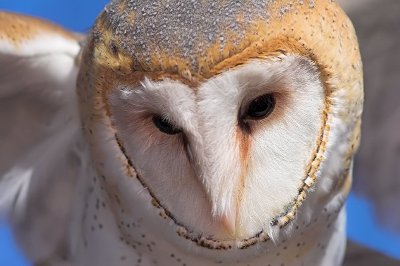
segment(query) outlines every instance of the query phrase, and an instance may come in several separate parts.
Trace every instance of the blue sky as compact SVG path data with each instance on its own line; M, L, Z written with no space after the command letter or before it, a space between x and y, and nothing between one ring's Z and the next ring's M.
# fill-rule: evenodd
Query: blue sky
M81 32L88 32L96 17L108 1L104 0L0 0L0 9L5 10L32 15L48 19L71 30ZM351 194L347 203L348 213L348 235L350 239L363 244L392 256L400 259L400 236L382 228L378 225L375 218L370 204L364 199ZM4 221L0 221L0 259L1 265L14 266L28 266L29 264L23 257L22 253L18 249L12 235L11 229Z
M90 29L96 17L109 1L107 0L0 0L0 9L12 11L31 15L49 19L54 22L75 31L86 32Z

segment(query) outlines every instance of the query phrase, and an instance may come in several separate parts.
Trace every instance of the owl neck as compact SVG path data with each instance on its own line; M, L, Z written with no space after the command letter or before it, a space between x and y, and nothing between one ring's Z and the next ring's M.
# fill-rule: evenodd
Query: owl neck
M186 239L181 239L182 243L172 243L165 240L165 236L170 234L171 228L164 228L164 232L158 228L154 228L155 224L144 216L124 208L118 197L105 187L104 178L91 171L90 178L86 179L83 208L76 210L76 214L71 225L72 234L75 239L69 239L70 256L75 265L170 265L190 265L194 266L209 265L301 265L300 261L306 265L340 265L345 247L345 215L340 203L322 206L320 212L315 212L310 216L306 213L302 215L312 217L306 220L300 213L292 226L292 231L290 239L283 238L275 243L270 240L264 243L260 243L245 250L238 249L229 251L219 250L206 250L197 246ZM309 205L312 205L312 201L319 200L318 195L313 195L314 199L310 199Z

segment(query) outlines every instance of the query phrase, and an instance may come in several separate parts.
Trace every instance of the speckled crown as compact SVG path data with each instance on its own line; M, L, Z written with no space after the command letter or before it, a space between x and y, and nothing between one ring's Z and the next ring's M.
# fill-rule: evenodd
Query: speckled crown
M359 61L358 50L353 51L352 47L358 47L352 26L346 16L337 4L331 0L308 1L302 0L284 0L280 1L268 0L236 1L200 1L184 0L152 1L114 0L105 9L98 19L92 35L97 47L97 59L100 64L107 62L108 66L128 71L165 72L179 75L187 79L196 78L208 78L228 67L238 65L251 58L258 58L273 53L294 53L309 56L320 64L328 67L332 65L342 65L341 68L349 68L343 65L353 61L357 65ZM341 58L347 56L346 63L338 62L337 58Z
M107 22L107 30L111 31L115 39L115 44L131 57L135 64L135 68L150 70L166 70L176 72L180 70L188 70L192 73L199 74L209 71L209 67L229 56L242 51L250 42L245 38L253 21L267 21L269 17L268 7L272 1L187 1L173 0L171 1L114 1L105 8L104 16Z

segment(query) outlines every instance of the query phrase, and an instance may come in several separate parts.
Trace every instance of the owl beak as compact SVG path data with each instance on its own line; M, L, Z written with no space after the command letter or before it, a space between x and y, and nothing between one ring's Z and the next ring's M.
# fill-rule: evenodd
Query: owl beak
M243 186L242 181L245 175L243 168L242 157L237 153L240 153L240 146L236 141L237 137L227 138L225 134L212 134L214 127L208 127L213 123L205 123L203 130L198 130L203 133L190 136L191 149L191 157L193 158L193 168L203 185L211 207L211 215L213 218L213 223L217 223L217 227L221 234L232 240L237 238L241 235L240 216L240 204ZM237 133L233 132L234 136Z
M234 237L236 236L236 211L234 210L226 214L224 214L220 217L220 221L226 232L229 236Z

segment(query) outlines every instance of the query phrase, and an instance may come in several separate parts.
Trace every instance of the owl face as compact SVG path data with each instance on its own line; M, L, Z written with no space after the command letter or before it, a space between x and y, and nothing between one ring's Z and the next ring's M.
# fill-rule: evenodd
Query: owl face
M224 2L206 1L181 6L181 1L161 2L152 5L147 1L120 1L112 2L99 17L85 48L78 83L82 118L98 173L104 177L107 194L117 207L125 211L125 219L116 214L116 221L136 217L146 220L151 229L158 230L176 240L178 236L195 242L198 246L215 249L230 249L235 241L240 249L273 237L301 212L303 216L311 217L317 204L324 204L338 194L345 195L349 189L341 190L349 176L352 158L358 143L362 100L362 81L361 64L357 43L351 23L334 1L255 1L229 8ZM155 223L154 213L169 223ZM176 7L171 14L171 4ZM328 22L327 17L336 19Z
M197 87L190 87L180 82L169 79L157 82L146 78L137 86L127 83L121 83L108 94L107 98L116 132L129 157L134 163L137 172L155 196L179 222L199 234L212 235L224 240L249 238L268 228L273 219L285 212L286 208L297 198L308 164L312 163L322 125L322 113L324 102L324 93L317 68L310 60L295 56L282 56L277 59L255 60L205 81Z

